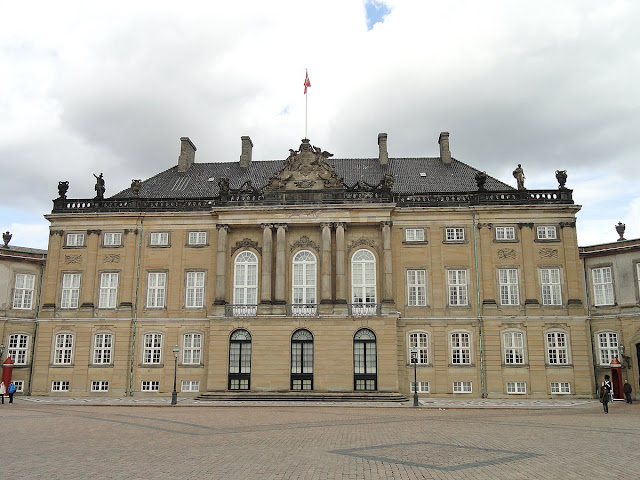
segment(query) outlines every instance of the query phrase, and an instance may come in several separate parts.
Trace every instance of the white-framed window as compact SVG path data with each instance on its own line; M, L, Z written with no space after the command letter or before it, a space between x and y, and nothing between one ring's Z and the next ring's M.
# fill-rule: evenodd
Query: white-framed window
M567 333L560 331L552 331L546 333L547 363L551 365L565 365L569 363L568 352L568 344Z
M538 241L539 240L557 240L557 231L556 226L537 226L536 231Z
M562 300L561 289L560 272L560 268L540 268L540 278L542 294L542 301L543 305L562 305Z
M465 240L465 229L462 227L446 227L445 232L445 241L450 242L459 242Z
M105 392L109 390L109 381L92 381L91 384L91 391L94 392Z
M188 232L188 245L207 245L207 231L194 231L192 232Z
M611 267L602 267L600 268L593 268L592 273L594 297L594 304L597 306L614 305L613 280Z
M425 242L425 237L424 228L404 228L405 236L405 242Z
M14 380L13 382L16 388L16 393L24 393L24 381L22 380Z
M453 384L453 393L472 393L472 382L468 381L454 381Z
M600 332L598 335L599 364L605 366L609 366L613 357L619 357L619 351L618 334L615 332Z
M636 270L636 276L639 295L640 295L640 262L639 262L635 264Z
M63 276L61 298L61 309L73 309L78 308L80 286L81 282L81 273L65 273Z
M52 381L51 390L52 392L61 391L69 391L69 386L70 382L68 381Z
M256 255L250 251L244 251L236 256L234 272L234 315L255 315L257 311L258 273L258 260Z
M426 271L423 269L407 269L407 302L409 306L426 306Z
M143 338L143 364L152 364L159 365L162 361L162 347L163 335L159 333L146 333Z
M152 232L150 235L150 246L169 246L169 232Z
M511 226L495 226L495 239L498 241L514 241L516 238L515 231L515 227Z
M201 363L202 341L202 335L199 333L187 333L183 335L183 345L182 352L183 356L182 361L183 364L194 364L198 365Z
M428 381L418 381L417 384L417 392L420 393L430 393L430 386ZM410 391L411 393L415 393L415 389L416 383L412 381L410 383Z
M293 311L294 315L299 314L311 314L316 312L317 294L317 262L316 257L311 251L303 250L296 253L293 259L292 266L292 297Z
M105 232L103 236L103 246L109 247L120 246L122 245L122 232Z
M147 308L165 308L166 286L166 280L167 272L148 272L148 279L147 302Z
M507 394L526 394L526 382L507 382L506 384Z
M518 270L514 268L500 268L498 271L500 298L501 305L519 305L520 302L519 297L519 293Z
M112 363L113 341L113 333L97 333L94 335L93 354L93 364L100 365L108 365Z
M185 306L188 308L204 308L204 303L205 277L205 272L199 271L191 271L186 274Z
M352 311L356 313L374 313L377 301L376 282L376 263L374 254L370 251L365 249L360 249L353 254L351 263L352 283Z
M29 335L20 333L8 335L8 346L7 355L11 358L15 365L26 365L29 345Z
M67 233L66 236L66 247L83 247L85 244L85 233Z
M417 349L417 364L420 365L428 364L429 358L428 354L429 340L428 334L425 332L410 332L408 335L409 340L408 363L410 364L414 363L412 360L412 351Z
M551 382L550 386L551 388L551 393L554 394L569 394L571 393L570 386L570 382Z
M458 365L467 365L471 364L470 355L471 348L470 341L470 334L466 332L452 332L450 335L451 359L451 364Z
M197 380L182 380L181 383L181 392L199 392L199 383L201 383Z
M450 306L468 306L468 298L467 294L468 290L467 276L467 270L465 269L457 270L451 269L447 271L448 297Z
M153 381L143 380L141 383L141 391L146 392L159 392L159 381Z
M33 305L33 295L35 283L35 275L29 274L16 274L14 287L13 306L14 309L32 309Z
M507 332L503 332L502 337L503 341L504 363L507 365L520 365L524 364L524 335L522 332L514 331L509 331Z
M117 298L119 274L115 272L103 272L100 276L100 284L98 308L103 309L114 309L117 305Z
M60 333L55 336L54 343L54 348L53 365L71 365L73 360L74 335L70 333Z

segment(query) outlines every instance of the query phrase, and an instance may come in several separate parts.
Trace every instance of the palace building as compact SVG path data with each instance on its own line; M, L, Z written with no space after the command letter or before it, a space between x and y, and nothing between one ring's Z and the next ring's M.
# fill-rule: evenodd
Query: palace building
M95 199L67 199L68 184L62 181L50 215L50 239L36 332L24 330L35 350L27 367L32 395L113 395L166 394L173 389L175 367L180 394L215 392L373 392L446 396L547 398L558 395L593 397L595 390L592 326L588 314L584 272L576 237L577 206L565 185L566 172L556 172L558 185L546 190L527 190L519 165L517 189L452 157L447 132L439 134L439 156L416 158L389 158L386 134L378 134L378 158L337 158L306 140L277 160L253 161L251 138L242 136L239 162L197 163L195 145L183 136L177 165L108 198L103 198L104 181L98 177ZM612 318L607 332L619 325Z

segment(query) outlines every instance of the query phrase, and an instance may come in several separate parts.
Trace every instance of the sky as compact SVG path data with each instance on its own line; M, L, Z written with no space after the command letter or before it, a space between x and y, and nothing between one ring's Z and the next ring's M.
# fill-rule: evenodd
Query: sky
M377 133L387 132L389 157L439 156L438 133L448 130L453 157L515 187L512 169L522 163L528 189L556 189L555 170L566 170L575 203L583 207L576 218L580 246L616 241L615 224L626 223L625 239L640 238L640 22L640 2L616 0L512 1L353 0L189 1L66 2L0 0L0 189L0 230L12 232L14 245L47 249L48 223L43 215L50 213L60 180L70 181L68 198L93 198L94 174L104 173L107 197L129 187L132 179L146 179L177 164L181 136L189 136L197 148L196 163L238 161L243 134L252 137L254 160L285 159L290 148L297 149L305 132L304 69L312 82L306 99L308 135L312 143L340 158L378 157Z

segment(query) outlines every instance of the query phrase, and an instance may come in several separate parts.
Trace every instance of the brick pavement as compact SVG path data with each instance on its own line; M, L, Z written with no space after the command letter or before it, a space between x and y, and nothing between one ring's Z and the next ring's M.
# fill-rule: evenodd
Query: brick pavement
M596 402L560 408L529 409L525 408L377 408L354 406L232 406L176 408L153 406L105 406L43 403L20 398L15 406L0 406L0 423L3 437L0 464L3 477L15 479L50 478L205 479L524 479L549 478L578 479L604 477L638 478L640 459L640 406L615 402L607 416Z

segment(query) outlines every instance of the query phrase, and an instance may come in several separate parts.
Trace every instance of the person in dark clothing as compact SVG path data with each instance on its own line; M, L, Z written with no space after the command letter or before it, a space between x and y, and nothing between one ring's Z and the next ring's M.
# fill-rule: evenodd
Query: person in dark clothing
M625 396L626 402L627 403L631 404L632 402L631 396L632 390L631 383L630 385L626 379L624 382L623 388L623 392Z
M604 381L602 382L600 394L601 401L603 405L604 413L608 413L608 406L610 399L610 394L612 390L612 386L609 375L605 375Z

